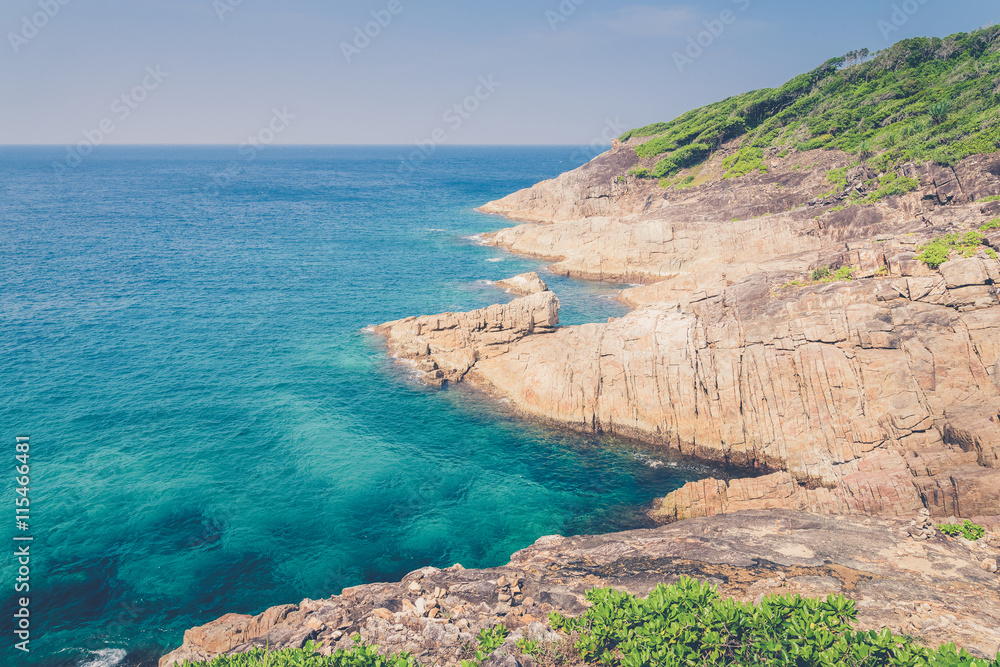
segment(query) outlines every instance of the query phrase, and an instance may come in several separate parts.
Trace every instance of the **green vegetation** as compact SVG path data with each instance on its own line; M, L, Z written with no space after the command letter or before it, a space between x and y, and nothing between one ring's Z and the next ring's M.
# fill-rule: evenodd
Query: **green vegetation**
M834 185L836 189L835 192L843 190L847 185L847 172L851 165L849 166L828 171L826 177L829 182Z
M726 179L742 176L752 171L767 172L767 168L763 161L764 151L762 147L750 146L740 150L732 155L723 160L722 166L725 171L723 178Z
M913 190L913 182L893 174L902 163L929 160L948 165L970 155L996 151L1000 146L1000 26L992 26L970 33L960 33L944 38L918 38L901 41L866 60L855 53L830 60L814 70L795 77L777 89L763 89L739 95L688 112L667 123L657 123L625 133L621 138L651 137L635 149L642 158L661 158L652 173L662 177L704 161L725 142L739 140L739 153L727 159L725 177L731 178L768 168L763 158L766 149L790 150L837 149L856 155L877 173L893 175L888 182L884 176L870 201Z
M813 271L810 277L812 282L821 283L828 283L842 281L847 281L852 279L853 271L852 267L840 267L835 272L830 270L829 266L823 266Z
M360 635L356 634L352 636L355 645L347 650L339 649L329 656L322 656L318 651L320 645L310 641L301 649L286 649L274 651L255 649L247 653L229 656L219 656L206 663L191 663L185 660L184 667L392 667L420 667L410 653L399 653L384 657L378 653L378 646L360 643ZM462 667L476 667L504 643L509 631L504 625L498 625L481 630L477 636L479 646L475 651L473 660L461 660ZM528 655L539 654L542 649L537 641L523 639L516 642L519 650Z
M541 653L541 645L537 640L522 638L515 641L515 645L522 654L534 657Z
M489 628L483 628L477 635L477 639L479 646L475 651L474 660L461 660L461 667L477 667L490 655L503 644L509 632L508 628L502 625L497 625Z
M807 280L794 280L780 286L777 290L781 290L791 287L806 287L818 284L826 284L853 280L854 269L851 267L840 267L834 271L828 266L822 266L812 271Z
M950 536L961 536L972 541L976 541L982 538L985 534L985 530L983 526L973 523L967 519L961 524L942 524L937 527L943 533Z
M964 234L952 233L940 236L919 248L920 252L915 258L933 269L937 269L949 259L953 251L958 251L964 258L972 257L983 244L984 236L980 231L969 231Z
M1000 201L1000 195L995 195L993 196L989 196L984 198L978 201L980 202L977 203L985 203L997 201Z
M984 224L978 229L982 232L986 232L995 229L1000 229L1000 218L996 218Z
M902 177L895 173L891 172L883 176L879 181L879 187L865 199L865 203L874 203L886 197L896 195L902 195L919 189L920 185L919 181L915 179Z
M558 630L580 633L575 646L584 661L606 667L692 666L808 667L999 667L1000 657L991 661L976 658L950 644L935 650L916 644L912 638L896 636L888 630L861 632L851 629L857 615L853 601L832 594L824 601L791 596L769 596L758 605L720 599L713 587L685 578L673 586L658 585L646 599L604 588L588 591L588 599L593 605L578 620L550 614L551 625Z
M339 649L329 656L322 656L318 651L319 645L311 641L302 648L271 651L260 648L241 654L219 656L208 662L192 663L186 660L183 667L374 667L419 667L414 658L408 653L400 653L388 657L377 654L378 646L371 646L360 643L360 635L353 635L355 646L347 650Z

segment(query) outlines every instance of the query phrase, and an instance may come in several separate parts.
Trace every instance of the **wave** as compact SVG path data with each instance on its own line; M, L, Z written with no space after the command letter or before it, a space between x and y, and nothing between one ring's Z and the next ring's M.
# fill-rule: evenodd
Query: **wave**
M663 466L667 465L671 467L676 467L678 463L674 462L666 463L660 459L656 459L641 453L633 453L632 456L637 460L654 469L663 467Z
M485 260L486 262L490 262L492 263L505 261L506 258L500 257L498 258L490 258Z
M126 651L122 649L100 649L92 654L92 658L85 662L80 663L80 667L112 667L119 664L126 657Z

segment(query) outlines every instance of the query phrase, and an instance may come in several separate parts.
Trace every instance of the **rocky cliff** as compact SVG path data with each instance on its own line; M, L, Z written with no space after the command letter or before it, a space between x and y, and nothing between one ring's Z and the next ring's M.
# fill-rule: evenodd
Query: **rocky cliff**
M656 183L622 175L638 158L628 142L576 170L484 206L483 210L533 222L496 232L490 242L515 252L555 260L552 271L581 277L641 282L621 296L635 311L611 322L553 329L556 318L540 300L501 307L521 312L484 338L455 337L451 327L384 325L394 354L428 365L438 378L470 380L506 398L526 414L589 431L624 434L660 446L755 471L745 479L696 481L659 502L651 515L663 521L751 508L780 507L831 513L859 512L900 517L927 506L936 516L1000 516L1000 261L1000 229L986 229L986 241L934 269L915 259L919 246L941 235L975 230L1000 213L1000 203L975 203L1000 192L1000 155L974 155L953 168L908 164L903 170L922 184L919 191L865 205L844 206L864 195L871 175L850 156L827 150L768 157L769 172L736 179L718 179L725 150L699 170L703 185L666 192ZM846 167L847 187L830 195L827 171ZM479 325L483 310L469 315Z
M401 582L371 584L347 589L333 598L276 606L256 616L230 614L184 633L184 645L160 660L160 667L268 646L274 649L302 646L308 640L322 641L324 653L351 646L353 633L387 653L410 651L423 664L456 664L466 656L478 630L501 622L513 631L490 664L531 667L534 661L518 652L514 641L526 635L568 653L564 638L552 632L545 620L549 611L578 616L585 608L585 591L606 585L644 596L657 584L688 576L717 585L724 596L750 602L772 593L823 596L839 592L856 601L861 629L886 628L920 637L932 646L953 641L980 655L993 657L1000 646L1000 597L996 567L998 536L975 543L945 537L898 520L868 520L858 517L826 517L781 510L755 511L684 521L653 529L598 536L540 538L534 545L514 554L507 566L483 570L467 570L457 565L442 570L428 567L409 574Z

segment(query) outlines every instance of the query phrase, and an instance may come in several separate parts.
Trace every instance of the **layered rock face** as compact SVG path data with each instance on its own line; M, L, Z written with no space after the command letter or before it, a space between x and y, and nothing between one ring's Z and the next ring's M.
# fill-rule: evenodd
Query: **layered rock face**
M407 318L377 326L375 332L385 337L390 351L395 357L408 361L423 374L423 379L430 384L461 381L469 370L478 362L495 356L509 353L515 343L527 336L553 332L558 325L559 302L550 290L517 299L505 305L496 305L467 313L447 313L439 315Z
M827 195L826 169L849 164L851 158L831 152L771 156L771 172L667 193L652 182L610 177L636 154L625 145L575 171L485 206L484 210L535 221L496 233L491 242L516 252L555 259L552 270L572 275L641 282L622 296L636 310L608 323L556 329L541 337L512 328L494 353L483 354L475 342L460 353L448 347L448 359L464 354L452 377L469 379L505 397L529 415L591 431L619 433L700 457L758 471L763 477L695 482L659 502L651 515L662 521L754 508L781 507L830 513L911 514L925 505L937 516L1000 516L1000 264L985 245L934 270L915 259L919 245L943 233L973 230L1000 213L1000 203L974 203L1000 191L1000 156L974 156L953 168L908 166L923 190L868 206L837 207L852 191L863 197L869 176L863 166L848 171L849 189L838 196ZM812 271L851 267L854 280L812 281ZM404 358L407 336L390 336L390 349ZM1000 250L1000 231L988 230L987 241Z
M544 643L565 641L544 623L548 611L577 616L584 611L586 590L609 586L644 596L656 585L688 576L715 584L723 596L754 603L769 594L819 596L840 593L856 601L860 629L886 628L919 636L932 646L951 641L990 658L1000 647L1000 595L995 567L998 539L994 534L979 543L948 539L935 531L929 539L907 521L818 516L781 510L753 511L686 521L653 529L590 537L543 537L530 547L514 554L508 566L483 570L425 568L407 575L401 582L372 584L347 589L332 598L274 607L256 616L231 614L185 633L183 646L160 660L160 667L263 647L277 649L302 646L308 640L322 641L324 653L351 646L353 633L387 653L409 650L423 664L457 664L479 630L501 622L513 631L489 664L511 664L508 654L525 667L535 664L519 654L514 641L527 635Z

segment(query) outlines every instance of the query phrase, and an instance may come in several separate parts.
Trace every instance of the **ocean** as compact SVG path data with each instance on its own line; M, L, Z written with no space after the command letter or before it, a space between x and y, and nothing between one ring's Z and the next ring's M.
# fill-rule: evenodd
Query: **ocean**
M490 282L546 265L477 243L477 235L512 223L473 211L481 204L578 166L588 158L573 147L443 147L416 163L402 147L269 147L251 156L232 147L102 147L68 168L62 147L0 147L0 456L8 457L1 501L9 508L2 526L3 664L57 666L155 665L159 655L180 645L183 631L229 612L258 613L270 606L337 594L344 586L393 579L424 565L495 566L542 535L610 532L645 525L643 510L652 499L713 472L707 467L616 438L591 436L523 421L496 402L463 387L431 390L390 360L366 327L406 316L473 309L512 299ZM595 322L627 312L614 298L621 287L542 274L562 302L562 324ZM30 434L30 510L21 529L16 524L15 438ZM15 650L12 615L23 595L30 598L30 654ZM29 593L15 593L16 545L30 544Z

